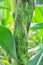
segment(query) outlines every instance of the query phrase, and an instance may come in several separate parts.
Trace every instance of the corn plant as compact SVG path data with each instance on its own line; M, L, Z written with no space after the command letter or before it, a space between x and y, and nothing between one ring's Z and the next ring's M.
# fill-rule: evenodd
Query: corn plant
M34 55L29 59L28 58L28 39L29 29L31 29L35 31L38 30L43 29L43 21L41 24L41 22L36 24L32 26L30 26L32 22L32 18L35 7L36 4L35 5L35 0L11 0L13 1L9 0L5 0L6 7L5 5L1 6L0 7L2 9L6 10L6 14L4 19L3 17L3 15L0 19L4 21L1 21L3 23L4 22L4 24L0 25L0 45L8 54L9 55L15 60L17 61L17 64L16 65L18 64L19 65L42 65L43 63L43 44L39 46L38 47L39 50L38 53L37 53ZM6 22L8 21L10 14L8 13L12 12L12 15L14 20L14 24L13 28L14 26L13 33L7 28L6 28L7 23ZM40 4L39 0L38 3ZM33 49L34 50L29 50L31 51L35 50ZM37 0L36 1L37 4ZM5 23L6 25L4 25ZM1 3L1 0L0 1ZM15 65L15 62L14 64Z

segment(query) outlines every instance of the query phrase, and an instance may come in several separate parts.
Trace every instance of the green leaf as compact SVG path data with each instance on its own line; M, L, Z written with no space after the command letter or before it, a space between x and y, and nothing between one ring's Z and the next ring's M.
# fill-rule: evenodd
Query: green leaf
M39 52L34 56L30 59L29 58L28 65L43 65L43 51L42 50Z
M33 30L43 29L43 23L38 23L34 25L29 28Z
M34 12L33 13L32 22L43 22L43 6L38 6L40 7L36 6Z
M4 6L0 6L0 9L5 9L10 11L11 9L8 7Z
M8 29L3 26L0 26L0 45L3 46L1 47L5 49L7 53L15 59L17 58L16 53L16 48L15 44L14 39L11 33Z
M0 58L0 63L3 63L7 65L9 65L11 64L7 61L9 60L1 59Z

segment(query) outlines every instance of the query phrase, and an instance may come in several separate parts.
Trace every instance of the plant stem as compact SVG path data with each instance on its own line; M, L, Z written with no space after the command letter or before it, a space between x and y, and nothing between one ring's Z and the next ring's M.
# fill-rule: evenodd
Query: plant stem
M19 60L18 61L19 65L27 65L28 58L27 53L28 55L28 31L30 27L30 24L32 20L32 18L34 7L33 9L34 1L33 3L34 0L32 2L29 0L29 2L27 1L18 0L17 3L17 7L15 15L15 19L14 32L14 37L16 45L17 56ZM28 15L25 14L28 13L26 9L26 3L28 3L28 7L30 12L29 13ZM30 16L29 18L31 19L28 19L28 21L25 20L27 16ZM23 4L23 2L24 2L24 3Z

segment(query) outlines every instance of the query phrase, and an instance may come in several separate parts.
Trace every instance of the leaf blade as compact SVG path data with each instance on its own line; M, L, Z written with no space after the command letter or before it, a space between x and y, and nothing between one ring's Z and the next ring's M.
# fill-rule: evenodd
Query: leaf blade
M0 45L5 49L7 53L15 59L17 59L16 53L16 49L14 40L13 36L9 30L3 26L0 26Z
M38 23L34 25L29 28L33 30L43 29L43 23Z

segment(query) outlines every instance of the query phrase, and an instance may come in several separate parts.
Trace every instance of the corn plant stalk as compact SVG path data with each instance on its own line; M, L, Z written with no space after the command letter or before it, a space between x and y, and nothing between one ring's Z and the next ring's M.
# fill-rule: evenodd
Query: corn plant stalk
M16 47L17 55L18 58L21 63L21 64L18 65L27 65L28 57L27 55L28 51L28 32L30 25L30 24L32 20L32 16L34 8L34 0L30 1L32 0L26 0L28 1L24 0L18 0L17 3L17 7L15 15L14 29L14 38L16 43ZM26 14L25 16L26 12L25 10L26 4L28 4L29 12L29 14L27 16L31 16L28 18L31 18L26 21L25 19L26 19ZM30 12L30 11L31 11L32 12ZM23 14L22 15L22 13L23 13Z

